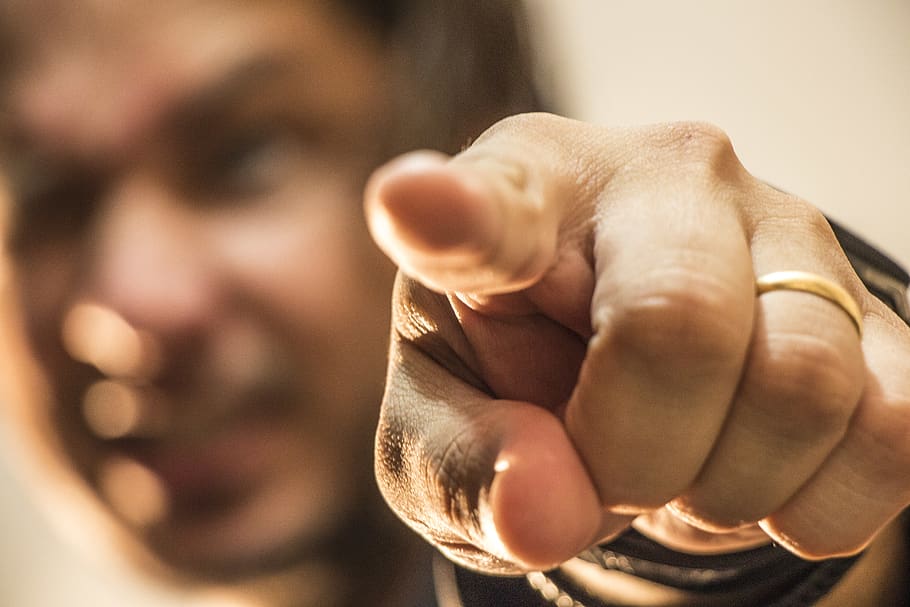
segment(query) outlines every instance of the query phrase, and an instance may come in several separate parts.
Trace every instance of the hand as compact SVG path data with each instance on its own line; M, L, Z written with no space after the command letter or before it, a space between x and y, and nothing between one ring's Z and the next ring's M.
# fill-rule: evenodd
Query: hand
M495 573L550 567L634 524L661 542L709 551L725 538L770 537L802 557L820 558L859 552L910 500L910 329L863 288L822 215L806 203L762 184L741 167L725 134L707 125L682 124L633 129L607 129L546 115L524 115L500 122L454 159L423 151L407 155L378 170L367 186L366 211L375 240L401 268L395 291L389 376L377 439L377 476L386 499L406 522L459 563ZM779 270L802 270L824 276L845 288L860 305L865 323L862 341L848 314L830 301L798 291L775 291L756 297L755 277Z

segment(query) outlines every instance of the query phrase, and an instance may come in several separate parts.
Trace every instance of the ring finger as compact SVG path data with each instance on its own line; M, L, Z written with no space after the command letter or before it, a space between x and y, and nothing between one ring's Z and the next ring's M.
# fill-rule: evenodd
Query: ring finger
M729 415L713 451L693 485L671 504L674 510L690 522L708 530L732 529L757 521L776 511L811 477L843 437L863 390L864 362L857 328L845 310L816 294L785 288L758 296L753 337L742 379ZM754 263L757 274L794 266L794 260L814 260L814 248L800 245L775 249L772 254L756 255ZM807 262L818 276L853 286L855 280L844 263ZM794 243L805 243L807 239L793 239ZM823 232L819 238L834 238Z

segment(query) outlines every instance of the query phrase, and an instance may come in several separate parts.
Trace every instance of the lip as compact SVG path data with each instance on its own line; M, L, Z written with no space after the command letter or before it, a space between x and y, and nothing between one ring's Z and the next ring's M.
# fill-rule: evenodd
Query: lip
M244 387L237 386L180 393L157 384L138 385L122 383L134 398L145 426L139 426L125 436L103 441L114 454L134 460L155 474L176 500L185 495L198 495L215 491L252 485L281 459L281 451L288 449L288 427L295 397L284 386L265 383Z
M266 420L236 418L227 424L207 433L194 433L193 438L181 437L178 441L165 438L124 441L116 450L145 466L160 479L175 502L194 501L211 494L242 493L255 486L279 460L285 443L279 426Z

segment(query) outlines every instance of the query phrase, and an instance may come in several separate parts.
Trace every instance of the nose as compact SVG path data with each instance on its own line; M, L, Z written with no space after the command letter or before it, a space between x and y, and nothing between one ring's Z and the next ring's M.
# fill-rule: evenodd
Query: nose
M211 320L215 304L215 279L204 235L204 220L180 202L166 187L147 177L135 177L122 182L111 192L98 217L91 250L87 281L89 296L96 303L111 309L135 328L156 336L167 338L198 330Z

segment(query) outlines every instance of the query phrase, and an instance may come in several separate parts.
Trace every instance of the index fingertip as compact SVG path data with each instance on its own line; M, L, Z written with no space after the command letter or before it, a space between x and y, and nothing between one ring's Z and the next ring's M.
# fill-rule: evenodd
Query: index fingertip
M444 155L432 152L421 151L405 155L378 170L368 184L365 200L366 211L371 232L378 245L401 266L420 257L424 263L428 257L443 261L447 258L475 255L491 245L499 228L494 205L489 204L480 185L472 181L469 175L460 174L449 166Z

